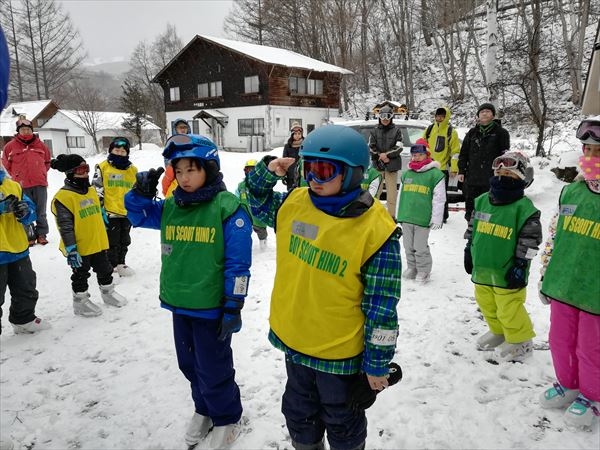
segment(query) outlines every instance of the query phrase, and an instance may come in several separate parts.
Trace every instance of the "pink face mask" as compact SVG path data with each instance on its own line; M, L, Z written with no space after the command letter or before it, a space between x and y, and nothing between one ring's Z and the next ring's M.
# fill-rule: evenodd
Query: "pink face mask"
M600 180L600 157L584 156L579 157L579 165L581 172L583 176L586 181L595 181Z

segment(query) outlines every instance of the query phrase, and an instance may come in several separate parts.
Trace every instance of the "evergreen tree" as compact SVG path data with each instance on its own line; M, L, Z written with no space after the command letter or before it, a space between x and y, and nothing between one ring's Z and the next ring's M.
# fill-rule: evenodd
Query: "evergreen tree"
M121 109L128 114L121 126L132 134L131 135L135 136L138 142L139 148L141 150L143 126L151 119L147 114L149 102L142 89L134 80L127 78L122 86L123 93L121 97Z

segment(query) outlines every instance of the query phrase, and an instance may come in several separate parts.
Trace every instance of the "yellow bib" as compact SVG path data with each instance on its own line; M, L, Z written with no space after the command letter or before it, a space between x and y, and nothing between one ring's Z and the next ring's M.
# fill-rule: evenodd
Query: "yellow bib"
M270 327L285 345L292 349L310 356L325 359L345 359L359 355L364 349L364 315L361 309L364 288L361 277L361 267L376 253L395 230L395 224L383 206L377 201L362 216L350 218L337 218L322 212L313 205L309 197L308 188L297 188L291 192L279 210L277 216L277 265L270 312Z
M102 161L98 166L101 172L104 191L104 207L107 213L126 216L127 212L124 205L124 196L132 187L136 180L137 169L132 164L125 170L118 169L113 166L107 161Z
M85 256L97 253L101 251L109 248L109 244L98 196L94 188L90 187L85 195L80 194L63 188L58 191L53 199L51 207L52 213L56 216L56 208L55 201L59 201L63 205L74 215L74 232L76 240L77 250L81 256ZM61 251L66 255L64 244L62 238L59 247Z
M0 252L7 252L17 254L25 251L28 247L28 239L23 226L15 217L12 213L0 214ZM0 201L11 195L15 195L20 200L22 200L22 188L18 183L6 177L0 185Z

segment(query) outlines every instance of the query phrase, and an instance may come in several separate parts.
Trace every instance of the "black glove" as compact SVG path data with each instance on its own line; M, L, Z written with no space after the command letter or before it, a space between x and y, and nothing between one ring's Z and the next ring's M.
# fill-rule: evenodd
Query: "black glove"
M473 264L472 257L470 249L470 246L467 246L464 250L464 268L467 274L472 274L473 268Z
M17 201L13 206L13 211L14 215L17 220L23 219L29 212L29 208L28 204L24 201Z
M240 332L242 325L242 321L240 313L244 303L243 301L235 298L227 297L223 299L223 315L218 332L219 333L218 340L224 341L234 333Z
M365 410L374 404L377 395L380 391L371 390L366 374L363 372L356 375L356 379L352 383L349 388L349 392L347 404L353 411ZM395 363L390 363L388 367L388 387L394 385L402 379L402 371L399 365Z
M513 265L508 271L505 276L505 280L508 282L507 289L516 289L525 287L527 285L526 280L526 271L528 263L528 260L520 258L515 258Z
M161 176L164 172L164 168L160 167L157 169L150 169L149 171L139 172L136 175L136 182L133 187L133 190L142 196L149 198L154 198L157 194L157 188L159 180Z
M15 205L19 202L18 198L15 195L11 194L5 198L1 200L0 201L0 214L14 212Z

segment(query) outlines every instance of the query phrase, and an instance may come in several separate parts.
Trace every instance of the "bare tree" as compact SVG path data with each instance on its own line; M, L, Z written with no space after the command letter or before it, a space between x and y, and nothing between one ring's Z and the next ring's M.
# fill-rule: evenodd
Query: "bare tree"
M498 35L497 16L497 0L487 0L486 4L487 12L487 43L486 66L486 77L489 100L495 102L498 96L496 83L497 77L496 78L497 42Z
M6 12L6 14L0 14L0 26L5 30L9 30L5 34L9 48L12 50L11 65L11 78L10 83L12 87L16 86L18 93L18 100L22 102L24 100L23 93L23 85L21 77L21 72L19 56L19 50L17 36L17 29L15 21L15 12L13 7L12 0L0 0L0 9Z
M121 107L129 116L122 122L122 127L128 131L137 138L140 151L142 147L142 134L143 126L149 121L148 108L148 99L144 92L143 88L139 85L135 79L128 78L124 82L122 89L123 93L121 97Z
M101 153L101 149L98 144L98 139L97 135L101 125L102 115L101 111L104 111L106 107L106 100L104 96L98 88L92 85L86 80L81 80L70 84L72 101L75 107L75 113L81 122L81 126L86 133L92 137L96 153Z

